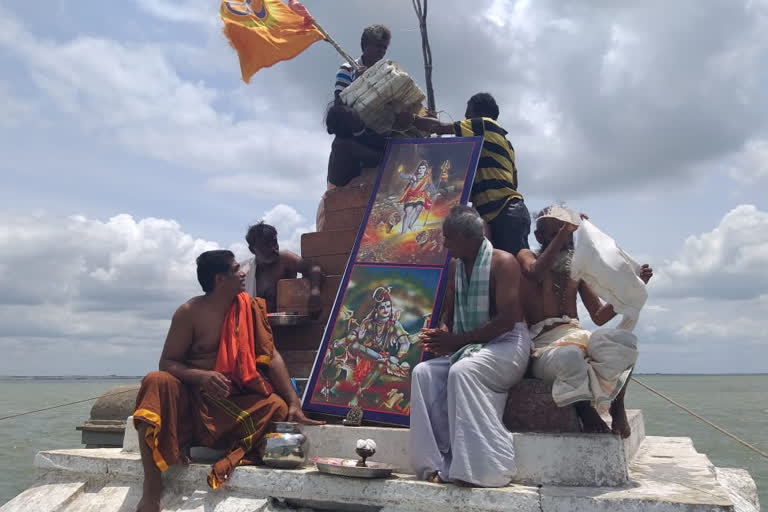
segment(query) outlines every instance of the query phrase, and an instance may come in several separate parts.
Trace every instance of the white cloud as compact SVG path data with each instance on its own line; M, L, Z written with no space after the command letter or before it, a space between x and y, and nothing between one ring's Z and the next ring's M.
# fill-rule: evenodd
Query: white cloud
M246 101L243 95L230 95L205 83L182 78L166 54L167 48L161 44L126 44L96 37L78 37L62 44L37 38L15 20L0 11L0 46L23 58L32 80L43 93L46 107L62 112L97 140L115 142L136 153L196 170L221 175L210 180L211 186L218 190L235 190L255 196L279 198L292 196L298 183L322 185L322 173L318 174L307 162L324 162L327 158L328 136L314 126L310 130L301 124L314 125L306 113L280 114L271 106L246 120L238 120L236 111L221 111L220 103L230 99ZM253 93L247 102L265 103L266 94ZM290 87L283 90L290 95Z
M60 365L63 372L67 364L74 365L75 361L49 359L37 344L64 343L75 353L82 354L84 345L99 345L102 355L111 351L122 352L135 348L140 351L159 352L170 317L175 308L190 297L201 293L195 274L195 259L200 253L217 247L215 243L195 238L184 232L176 221L152 218L137 220L126 214L116 215L105 222L80 216L58 217L47 215L17 215L1 214L0 222L0 344L21 343L27 353L18 357L35 359L48 370ZM0 374L14 373L12 358L0 363ZM97 374L113 373L122 368L120 360L114 360L110 369L100 369Z
M745 143L742 150L736 155L732 164L729 170L729 175L739 182L746 184L753 184L768 179L768 139L764 138L752 138Z
M679 255L660 269L655 289L660 295L676 297L706 297L740 299L754 298L768 292L768 214L752 205L740 205L727 213L713 231L687 237Z

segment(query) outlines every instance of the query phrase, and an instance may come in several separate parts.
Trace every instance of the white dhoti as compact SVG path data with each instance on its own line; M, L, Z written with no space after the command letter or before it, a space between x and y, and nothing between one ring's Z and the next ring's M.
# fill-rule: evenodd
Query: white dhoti
M637 337L627 329L601 328L592 333L580 328L578 320L564 317L560 319L549 319L539 323L531 328L534 349L532 369L535 377L553 383L552 396L556 404L561 407L581 401L591 401L599 411L604 412L623 387L637 358ZM552 325L557 325L543 333L542 329Z
M513 330L487 343L479 350L451 365L448 357L441 357L417 364L412 373L410 427L410 452L413 469L419 478L425 479L437 471L443 481L460 480L484 487L500 487L509 484L516 472L512 434L505 427L502 421L508 390L522 379L526 370L531 350L530 339L525 323L518 323Z

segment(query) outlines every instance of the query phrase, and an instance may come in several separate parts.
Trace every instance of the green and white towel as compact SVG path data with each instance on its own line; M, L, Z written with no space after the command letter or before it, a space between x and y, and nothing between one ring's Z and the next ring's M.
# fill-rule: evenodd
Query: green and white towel
M490 320L490 300L489 296L491 263L493 247L490 241L484 237L475 260L469 283L467 279L465 266L461 259L457 260L455 271L454 325L452 330L457 334L463 334L478 328ZM456 351L450 358L452 364L480 349L484 344L468 344Z

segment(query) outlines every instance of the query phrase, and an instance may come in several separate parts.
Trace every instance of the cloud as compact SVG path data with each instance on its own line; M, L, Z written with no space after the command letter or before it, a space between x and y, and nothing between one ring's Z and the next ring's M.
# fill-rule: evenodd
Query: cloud
M49 343L64 343L75 353L84 354L84 345L97 345L106 352L135 349L159 352L170 316L177 306L192 296L200 294L195 275L195 259L201 252L219 247L216 243L195 238L183 231L177 221L149 218L137 220L126 214L117 215L104 222L79 216L21 215L1 214L0 223L0 343L21 343L28 354L22 358L33 358L49 370L59 364L62 370L75 362L49 359L41 349ZM119 360L114 360L109 368L102 368L94 373L105 374L123 368ZM0 363L0 373L14 373L14 363Z
M675 259L666 263L659 269L658 282L654 283L655 293L669 297L707 297L733 299L751 299L766 293L768 287L768 212L759 210L755 205L739 205L726 214L715 229L705 233L690 236L685 240L682 250Z
M81 36L62 43L37 38L13 18L0 12L0 46L22 58L32 81L43 94L43 105L64 114L95 140L118 144L137 154L218 176L208 181L214 189L228 191L235 189L253 196L278 198L291 196L296 190L295 183L323 186L323 174L307 167L306 162L326 162L328 137L304 112L280 113L272 103L259 114L251 107L249 119L238 119L237 106L228 112L221 105L233 98L246 104L266 99L265 93L247 99L210 86L204 82L183 79L166 53L170 51L162 44L135 44L94 37ZM279 100L281 92L275 92L271 98ZM283 93L290 94L291 88L284 88ZM281 178L275 182L272 178L278 174Z
M768 179L768 139L764 138L752 138L745 142L742 150L734 157L733 162L729 169L729 173L730 177L739 182L749 185Z

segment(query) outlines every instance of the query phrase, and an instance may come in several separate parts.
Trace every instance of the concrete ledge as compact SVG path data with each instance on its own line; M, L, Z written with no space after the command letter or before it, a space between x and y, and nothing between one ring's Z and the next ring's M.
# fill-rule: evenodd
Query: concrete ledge
M230 481L220 491L210 491L204 483L210 466L201 464L172 468L164 474L165 492L162 511L269 512L281 509L274 499L311 505L313 509L385 512L422 512L438 510L452 512L498 512L512 510L526 512L625 512L643 511L664 512L753 512L743 506L757 504L750 496L755 484L746 472L722 472L713 467L707 457L696 452L689 438L648 437L630 467L630 482L620 487L581 487L512 485L498 489L469 489L416 481L405 474L384 480L350 479L321 474L312 468L297 470L276 470L254 467L238 467ZM0 508L1 512L41 511L80 512L86 511L113 512L134 510L140 496L142 472L139 456L114 449L82 449L41 452L36 459L39 483ZM733 488L742 490L746 499L736 507L715 473L723 473L723 479L736 478Z
M624 442L614 435L598 434L580 434L514 433L514 443L518 469L516 482L534 485L601 486L621 486L629 480L628 463L634 455L629 449L640 445L644 436L642 412L638 410L629 410L628 415L633 431L632 437ZM309 439L309 457L328 456L355 458L355 443L358 438L375 439L379 448L372 459L394 465L401 473L412 474L409 456L409 429L384 427L347 427L340 425L325 425L321 426L301 426ZM130 428L126 436L123 452L138 453L138 444L136 430ZM216 457L199 450L193 454L193 460L209 460Z
M621 488L589 488L544 486L541 490L542 510L558 512L572 512L657 511L693 512L734 511L734 505L725 489L718 483L713 466L707 457L696 452L690 438L647 437L630 467L630 484Z

